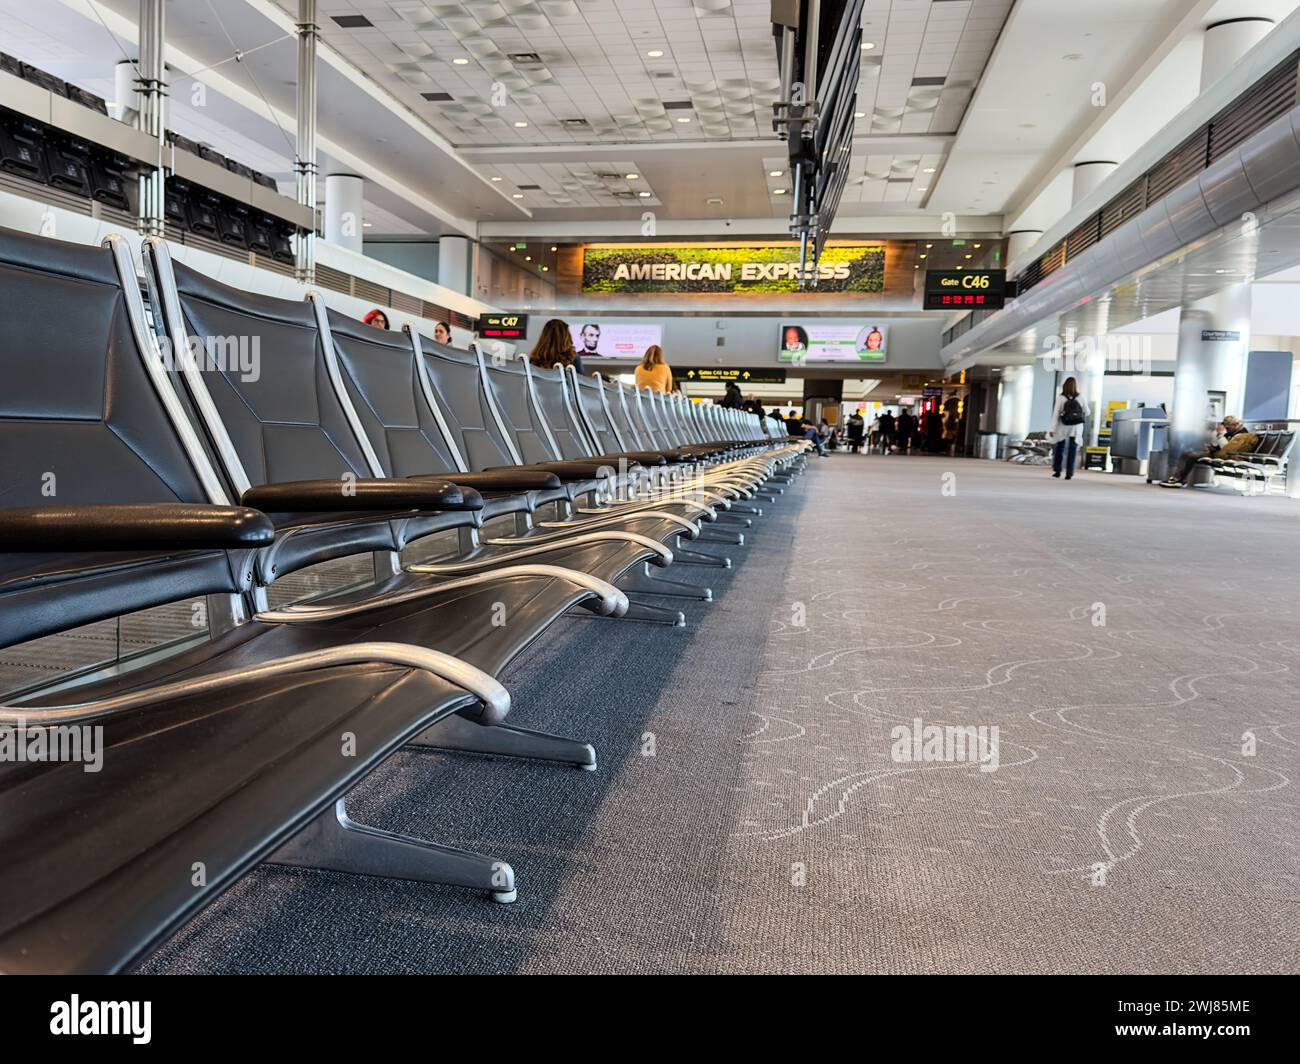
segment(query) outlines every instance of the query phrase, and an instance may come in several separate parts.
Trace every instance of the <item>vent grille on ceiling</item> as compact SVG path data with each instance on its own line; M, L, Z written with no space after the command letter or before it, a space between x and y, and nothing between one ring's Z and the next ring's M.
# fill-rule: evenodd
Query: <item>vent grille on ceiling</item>
M1071 258L1114 232L1117 228L1201 172L1273 122L1295 108L1300 99L1300 50L1291 54L1246 91L1066 237L1016 276L1018 291L1024 293Z

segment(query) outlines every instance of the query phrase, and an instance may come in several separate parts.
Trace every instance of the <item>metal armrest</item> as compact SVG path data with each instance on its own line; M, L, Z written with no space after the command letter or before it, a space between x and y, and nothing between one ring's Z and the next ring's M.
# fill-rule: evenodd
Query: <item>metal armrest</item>
M341 480L294 481L256 486L244 492L240 502L270 513L318 513L348 511L399 511L403 510L446 511L474 511L483 509L483 499L478 492L443 479L425 480L357 478Z
M51 552L64 551L256 549L273 543L275 531L270 519L256 509L243 506L161 503L157 504L109 504L61 505L0 509L0 552Z
M561 487L561 480L555 473L541 469L521 469L502 468L482 472L445 474L433 476L416 476L408 479L426 480L453 480L456 485L480 491L515 492L556 490Z

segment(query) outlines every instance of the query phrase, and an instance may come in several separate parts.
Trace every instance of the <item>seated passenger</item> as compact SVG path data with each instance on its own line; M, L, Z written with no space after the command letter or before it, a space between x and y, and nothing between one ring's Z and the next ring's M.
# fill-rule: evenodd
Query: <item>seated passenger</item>
M540 335L529 356L531 364L542 369L550 370L559 365L573 366L578 374L584 374L583 362L576 350L569 326L565 321L558 319L550 319L545 324Z
M363 319L364 323L373 327L385 330L389 329L388 320L383 310L376 308L366 314Z
M648 346L641 362L635 369L635 382L638 389L649 388L657 392L666 393L671 392L673 379L671 369L666 363L662 349L658 344Z
M825 442L817 427L809 421L802 421L803 437L813 443L819 455L826 457Z
M1188 452L1184 454L1178 470L1161 483L1161 487L1178 488L1185 487L1199 459L1205 457L1225 459L1251 452L1259 445L1260 437L1247 429L1242 421L1234 416L1227 416L1218 427L1218 435L1208 448Z

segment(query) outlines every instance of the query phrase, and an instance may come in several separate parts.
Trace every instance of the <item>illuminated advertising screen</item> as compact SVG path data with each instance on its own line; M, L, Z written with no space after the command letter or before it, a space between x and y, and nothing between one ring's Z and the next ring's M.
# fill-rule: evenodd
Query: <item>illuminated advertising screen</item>
M658 323L615 323L590 321L573 321L570 326L575 348L582 358L594 358L641 359L650 345L662 345L662 325Z
M822 323L811 322L804 324L782 324L779 340L779 361L789 363L846 362L850 363L883 364L886 360L888 345L888 325L858 322L848 323Z

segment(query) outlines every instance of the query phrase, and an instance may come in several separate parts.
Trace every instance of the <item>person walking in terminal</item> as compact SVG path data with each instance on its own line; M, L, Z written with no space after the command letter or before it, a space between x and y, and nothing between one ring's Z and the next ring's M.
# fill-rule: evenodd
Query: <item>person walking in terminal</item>
M530 361L533 365L543 369L552 369L558 365L572 365L578 374L584 374L582 361L575 348L569 326L565 321L558 319L551 319L546 322L538 339L530 354Z
M648 346L641 362L635 369L635 382L638 389L649 388L657 392L668 393L672 387L672 373L664 358L663 350L658 344Z
M880 416L879 423L878 441L882 454L889 455L893 446L896 429L896 422L892 413L886 411Z
M917 432L917 420L909 409L904 409L898 417L895 430L897 451L901 454L909 453L913 439Z
M1161 483L1161 487L1180 488L1185 487L1198 460L1205 457L1226 458L1236 454L1253 451L1259 444L1260 437L1247 429L1242 421L1234 416L1227 416L1218 427L1215 439L1208 448L1187 452L1183 456L1178 470Z
M848 447L851 453L858 453L863 443L864 431L864 419L856 409L849 417L846 424Z
M1064 470L1064 480L1072 479L1076 468L1084 429L1089 413L1087 405L1080 395L1075 376L1067 377L1055 404L1051 425L1051 433L1054 441L1053 454L1053 478L1060 478Z

